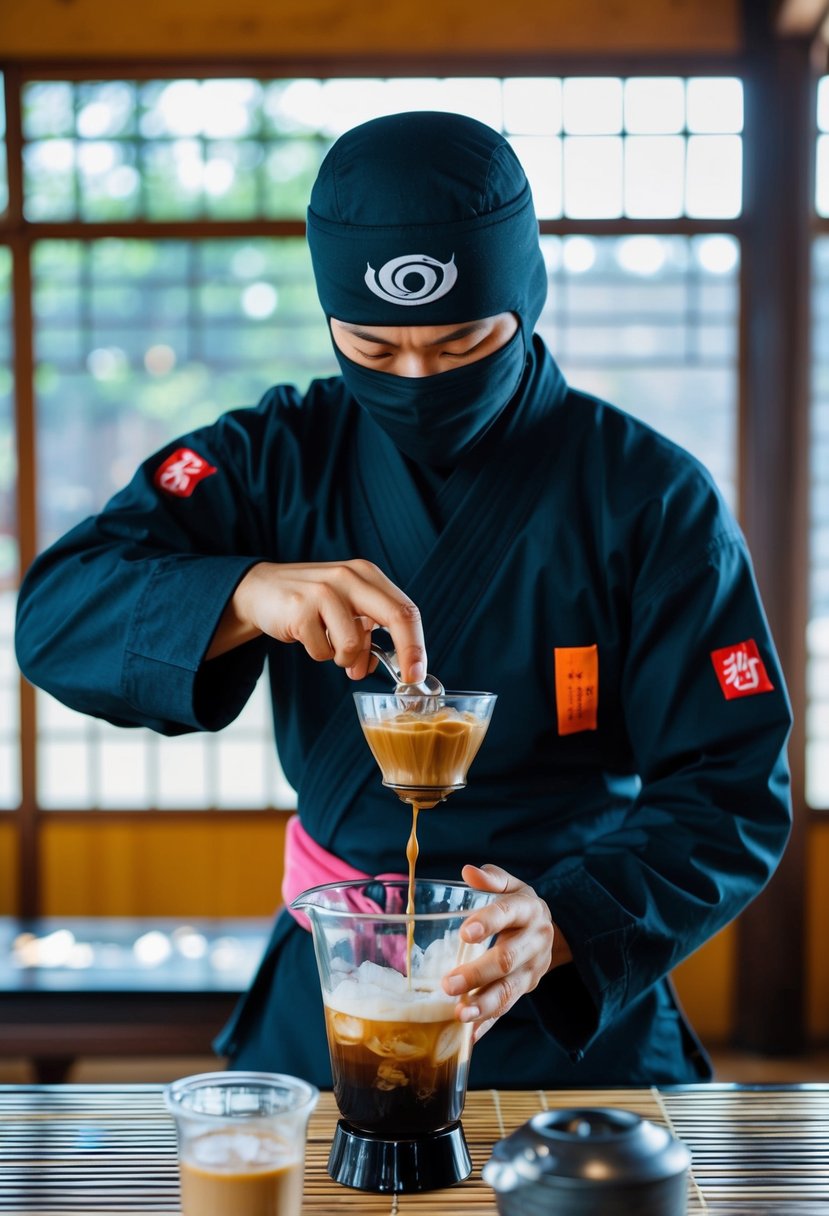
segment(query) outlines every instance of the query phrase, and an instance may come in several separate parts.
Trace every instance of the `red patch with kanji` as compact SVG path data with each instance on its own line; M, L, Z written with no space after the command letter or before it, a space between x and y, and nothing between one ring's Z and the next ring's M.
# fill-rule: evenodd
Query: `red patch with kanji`
M727 700L748 696L773 690L774 686L769 679L755 641L750 639L740 643L712 651L711 657L723 694Z
M167 458L156 471L153 480L156 487L172 495L182 497L190 497L201 480L217 472L216 468L197 453L187 448L179 448Z

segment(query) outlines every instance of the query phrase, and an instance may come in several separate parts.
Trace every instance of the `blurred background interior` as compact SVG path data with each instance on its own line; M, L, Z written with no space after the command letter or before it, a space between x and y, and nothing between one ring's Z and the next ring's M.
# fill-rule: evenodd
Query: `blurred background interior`
M499 129L513 142L533 185L551 286L540 329L570 380L623 406L686 446L709 466L747 533L797 717L791 745L796 832L771 887L744 915L680 968L674 979L723 1080L829 1079L829 68L827 0L563 0L387 0L380 6L337 0L150 0L116 9L109 0L6 0L0 9L0 133L0 974L0 1080L160 1080L212 1066L208 1043L253 970L279 896L283 828L295 798L275 758L264 691L222 735L165 739L142 730L122 731L72 712L20 681L11 648L16 584L36 552L104 502L152 449L235 405L255 403L269 385L336 371L304 244L304 208L318 164L334 137L377 114L412 108L461 110Z

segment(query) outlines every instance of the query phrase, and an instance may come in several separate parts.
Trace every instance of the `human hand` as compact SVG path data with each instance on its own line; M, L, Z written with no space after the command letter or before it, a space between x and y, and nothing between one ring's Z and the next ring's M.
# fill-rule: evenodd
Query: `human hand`
M497 934L497 939L478 959L454 969L443 979L443 988L451 995L460 997L455 1013L461 1021L475 1023L473 1042L481 1038L502 1014L512 1007L521 996L533 990L551 967L570 960L572 955L563 936L553 923L549 907L529 885L497 866L489 864L482 867L467 865L461 870L464 881L474 888L499 893L501 897L468 917L460 931L461 939L470 943Z
M426 655L419 609L377 566L367 560L357 559L340 562L282 564L258 562L241 580L223 615L206 656L209 660L263 633L282 642L299 642L316 661L333 660L354 680L362 679L377 663L370 651L372 629L379 624L391 634L404 682L417 683L426 676Z

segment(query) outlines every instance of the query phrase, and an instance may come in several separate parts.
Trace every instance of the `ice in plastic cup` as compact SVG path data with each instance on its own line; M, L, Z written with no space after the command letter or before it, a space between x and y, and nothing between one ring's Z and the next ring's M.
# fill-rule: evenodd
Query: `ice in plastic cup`
M185 1216L301 1216L307 1122L320 1094L312 1084L288 1075L259 1072L215 1072L183 1078L164 1088L165 1102L177 1125L182 1211Z

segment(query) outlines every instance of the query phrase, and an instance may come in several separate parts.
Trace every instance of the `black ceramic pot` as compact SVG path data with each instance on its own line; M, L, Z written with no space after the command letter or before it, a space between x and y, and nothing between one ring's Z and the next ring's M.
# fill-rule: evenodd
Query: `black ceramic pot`
M497 1143L483 1171L483 1179L496 1190L498 1211L503 1216L610 1216L684 1216L687 1209L687 1174L691 1159L688 1148L664 1128L628 1111L608 1108L573 1108L539 1113L509 1137Z

